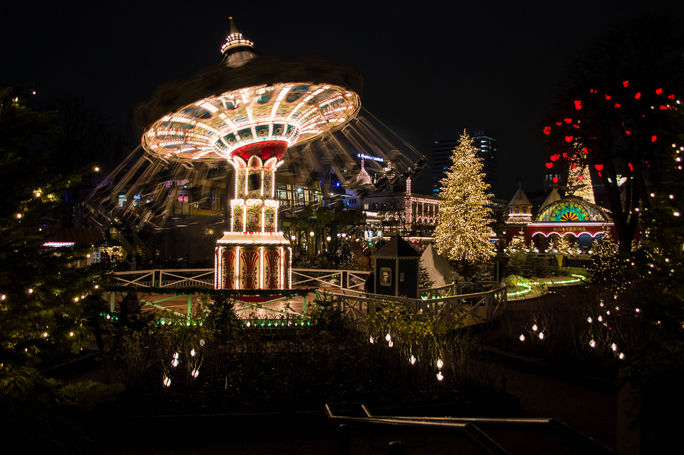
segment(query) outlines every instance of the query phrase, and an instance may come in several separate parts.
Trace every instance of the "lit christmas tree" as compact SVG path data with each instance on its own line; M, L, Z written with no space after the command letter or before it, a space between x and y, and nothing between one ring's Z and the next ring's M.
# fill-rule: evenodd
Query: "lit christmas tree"
M468 263L487 260L495 255L494 244L489 240L494 236L494 232L490 226L493 221L490 204L491 194L487 193L489 185L484 182L483 165L471 138L464 131L452 153L452 164L441 184L440 195L443 199L437 218L437 225L434 235L438 252L451 260Z

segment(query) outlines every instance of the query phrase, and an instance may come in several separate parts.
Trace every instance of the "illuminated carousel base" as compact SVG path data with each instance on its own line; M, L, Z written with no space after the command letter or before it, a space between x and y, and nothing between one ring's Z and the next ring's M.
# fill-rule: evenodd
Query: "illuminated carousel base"
M280 233L259 233L225 232L223 237L217 243L215 254L215 289L275 290L291 288L291 250L288 240Z

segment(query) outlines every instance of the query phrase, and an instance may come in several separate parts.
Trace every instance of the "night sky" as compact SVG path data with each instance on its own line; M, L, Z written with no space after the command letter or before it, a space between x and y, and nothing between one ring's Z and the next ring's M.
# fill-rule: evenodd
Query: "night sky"
M443 2L412 2L404 8L393 1L371 6L371 2L282 2L270 7L267 2L177 2L108 1L35 3L23 2L0 6L0 54L3 59L0 84L34 86L45 106L59 99L80 96L104 115L112 127L130 134L129 119L132 107L164 82L183 78L220 60L219 48L228 32L228 16L232 15L243 34L255 43L257 53L294 57L314 54L351 65L364 77L363 105L427 156L435 138L456 138L464 128L485 128L498 142L501 197L510 198L520 180L528 190L541 189L545 148L539 125L558 95L575 54L614 25L646 15L683 17L680 2L615 2L595 1L561 2L487 2L450 2L446 11Z

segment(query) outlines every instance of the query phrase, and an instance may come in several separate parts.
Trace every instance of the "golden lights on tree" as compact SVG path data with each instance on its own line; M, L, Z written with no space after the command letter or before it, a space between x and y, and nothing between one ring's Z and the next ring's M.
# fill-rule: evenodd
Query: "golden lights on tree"
M491 194L487 193L489 185L484 182L483 165L481 158L477 157L477 148L473 146L473 141L464 130L459 140L459 144L453 149L451 159L452 163L441 183L440 196L444 199L439 210L435 232L435 241L438 252L451 260L472 263L489 259L495 255L494 245L490 240L494 235L492 228Z

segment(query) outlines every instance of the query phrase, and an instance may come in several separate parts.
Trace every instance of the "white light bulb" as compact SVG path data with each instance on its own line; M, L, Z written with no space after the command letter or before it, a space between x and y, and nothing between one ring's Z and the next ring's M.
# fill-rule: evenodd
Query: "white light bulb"
M444 377L441 371L438 371L437 375L436 373L436 377L438 381L442 381L444 378Z
M590 340L589 344L591 348L595 348L596 344L595 340L591 339L593 340Z
M416 361L416 357L414 355L411 355L410 359L409 357L409 361L411 365L415 365Z
M538 336L539 336L539 339L543 340L544 338L544 333L542 332L540 332Z
M535 324L533 324L532 329L532 330L536 332L538 330L538 326Z
M391 340L391 336L388 332L385 337L386 341L390 342L389 341Z
M519 339L522 343L523 342L525 341L525 337L522 333L519 337Z
M442 359L438 359L436 364L438 369L441 369L443 367L443 363Z
M611 348L614 352L617 351L617 345L614 343L613 342L610 346Z
M593 321L594 320L590 317L588 317L587 320L587 322L591 324Z

